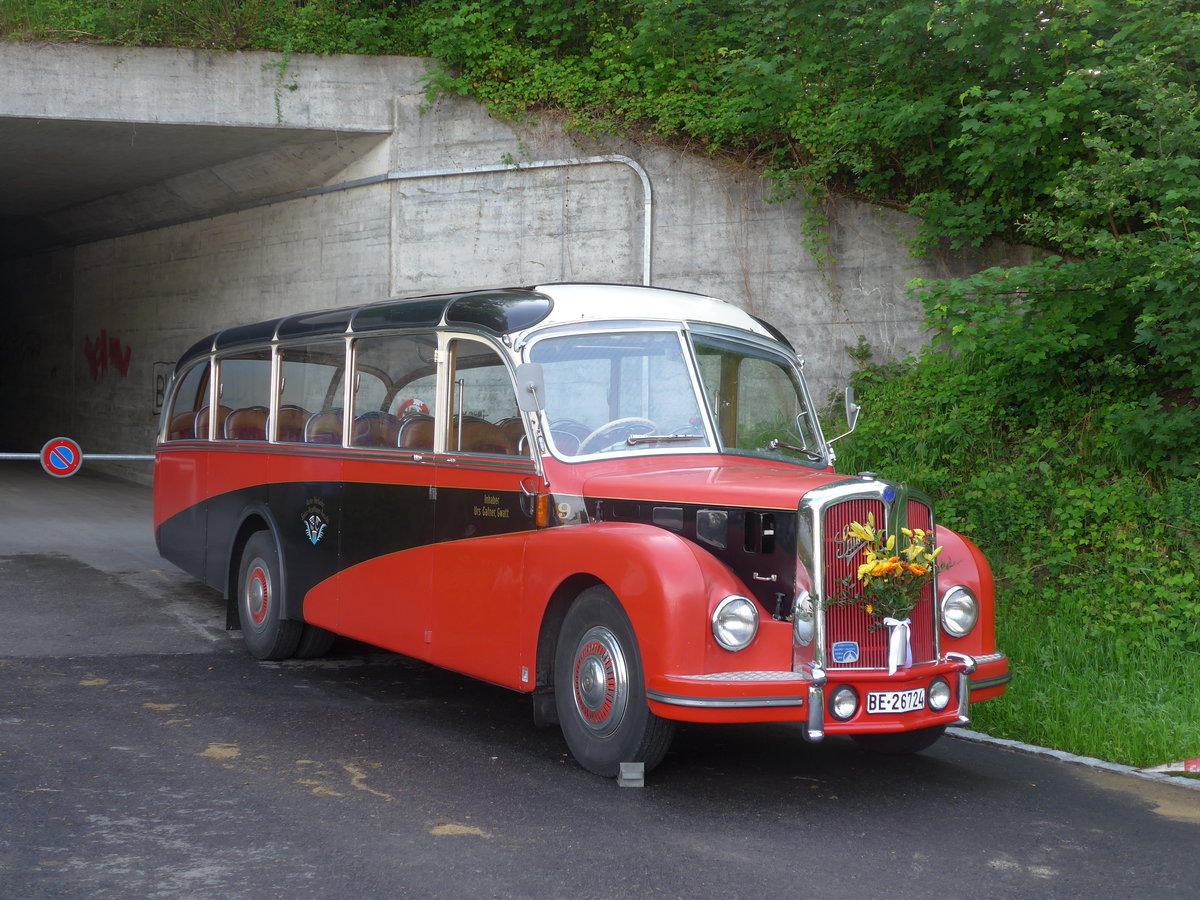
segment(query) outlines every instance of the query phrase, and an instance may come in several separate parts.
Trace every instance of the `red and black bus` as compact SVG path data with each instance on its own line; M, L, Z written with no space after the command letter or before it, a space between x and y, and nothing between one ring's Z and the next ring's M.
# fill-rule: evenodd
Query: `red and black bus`
M838 476L793 349L778 331L726 302L690 293L632 286L560 284L397 299L228 328L199 341L178 360L163 414L155 466L155 531L161 555L225 594L230 628L241 628L249 652L261 659L317 656L343 635L530 694L538 723L558 723L575 758L588 770L612 777L623 761L656 765L668 748L675 722L798 722L808 740L839 733L886 752L913 752L929 745L950 725L967 723L969 703L999 696L1010 679L1007 658L995 648L993 583L986 560L968 540L936 524L930 500L918 491L871 475ZM942 548L938 563L913 590L914 606L902 624L876 615L856 578L872 550L851 532L868 521L892 541L919 531Z

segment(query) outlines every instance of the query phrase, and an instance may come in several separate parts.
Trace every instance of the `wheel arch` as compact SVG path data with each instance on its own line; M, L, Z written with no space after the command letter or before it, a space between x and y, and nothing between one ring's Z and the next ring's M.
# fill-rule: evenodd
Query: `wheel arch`
M539 725L555 725L558 721L554 697L554 661L562 625L568 611L578 596L585 590L593 586L605 584L603 580L590 573L577 573L566 578L555 588L543 612L538 632L534 676L534 722Z
M229 546L224 583L224 595L226 607L226 630L241 630L241 624L238 610L237 595L239 573L243 552L252 535L259 532L268 532L274 544L279 563L280 591L282 617L288 619L301 619L293 614L293 606L288 590L287 566L277 526L269 510L264 507L253 507L244 511Z
M657 527L631 523L602 523L543 531L529 548L529 552L558 565L542 567L526 587L528 599L546 598L534 632L531 626L526 645L534 662L535 715L538 695L548 693L553 702L553 662L559 633L568 609L579 594L593 585L604 585L614 594L633 627L648 674L678 669L699 670L707 637L708 608L716 597L747 590L720 560L680 536Z

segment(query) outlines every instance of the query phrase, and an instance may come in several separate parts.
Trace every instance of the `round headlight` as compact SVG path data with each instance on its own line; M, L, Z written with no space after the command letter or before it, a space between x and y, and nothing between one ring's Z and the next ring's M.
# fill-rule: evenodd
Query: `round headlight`
M949 705L951 697L951 689L949 684L944 678L938 677L930 684L928 695L928 704L930 708L935 711L940 711L945 709Z
M828 702L829 711L837 720L846 721L853 717L858 708L858 697L853 688L843 685L833 691Z
M949 588L943 595L941 602L941 624L946 633L953 637L962 637L970 633L977 623L979 615L979 607L977 599L970 589L960 585Z
M757 608L754 602L745 597L733 595L722 600L717 606L712 616L712 632L715 639L724 649L735 652L745 648L756 635L759 619Z
M795 643L802 646L808 646L813 639L815 632L815 606L808 591L802 589L796 598L793 610L793 627Z

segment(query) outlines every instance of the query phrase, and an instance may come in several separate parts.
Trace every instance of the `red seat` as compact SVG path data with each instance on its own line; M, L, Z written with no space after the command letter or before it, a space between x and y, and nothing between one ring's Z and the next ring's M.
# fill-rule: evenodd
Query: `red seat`
M168 432L167 440L189 440L195 437L196 412L188 412L174 415L171 420Z
M381 411L370 411L355 417L351 443L355 446L397 448L401 420L391 414Z
M298 406L287 405L279 410L276 440L280 442L291 443L301 443L305 441L305 427L310 417L310 412Z
M242 441L261 441L266 439L266 427L268 415L268 409L261 407L250 407L236 410L230 413L225 419L222 430L224 439Z
M330 410L317 413L310 417L305 427L304 438L307 443L328 444L342 444L342 410Z
M194 434L201 439L208 439L209 433L210 407L205 407L196 414ZM223 434L224 422L231 412L230 408L223 406L219 406L216 420L216 431L219 438Z
M434 419L430 416L422 414L410 414L403 417L400 422L397 438L397 446L404 449L423 450L432 450L434 442Z
M471 418L465 418L462 424L461 443L456 434L451 434L449 448L450 452L482 453L504 455L513 455L515 451L513 444L501 428L487 421Z

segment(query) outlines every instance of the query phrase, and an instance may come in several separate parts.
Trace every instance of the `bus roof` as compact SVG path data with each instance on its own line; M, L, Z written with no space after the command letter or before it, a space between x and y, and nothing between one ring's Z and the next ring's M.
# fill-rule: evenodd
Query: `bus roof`
M559 283L526 287L504 288L390 299L353 307L305 312L225 329L201 339L181 356L178 366L211 352L279 340L332 338L386 329L459 325L484 329L498 335L518 333L532 327L576 322L614 320L689 321L723 325L749 331L789 344L777 330L726 301L687 291L642 286L592 283Z

